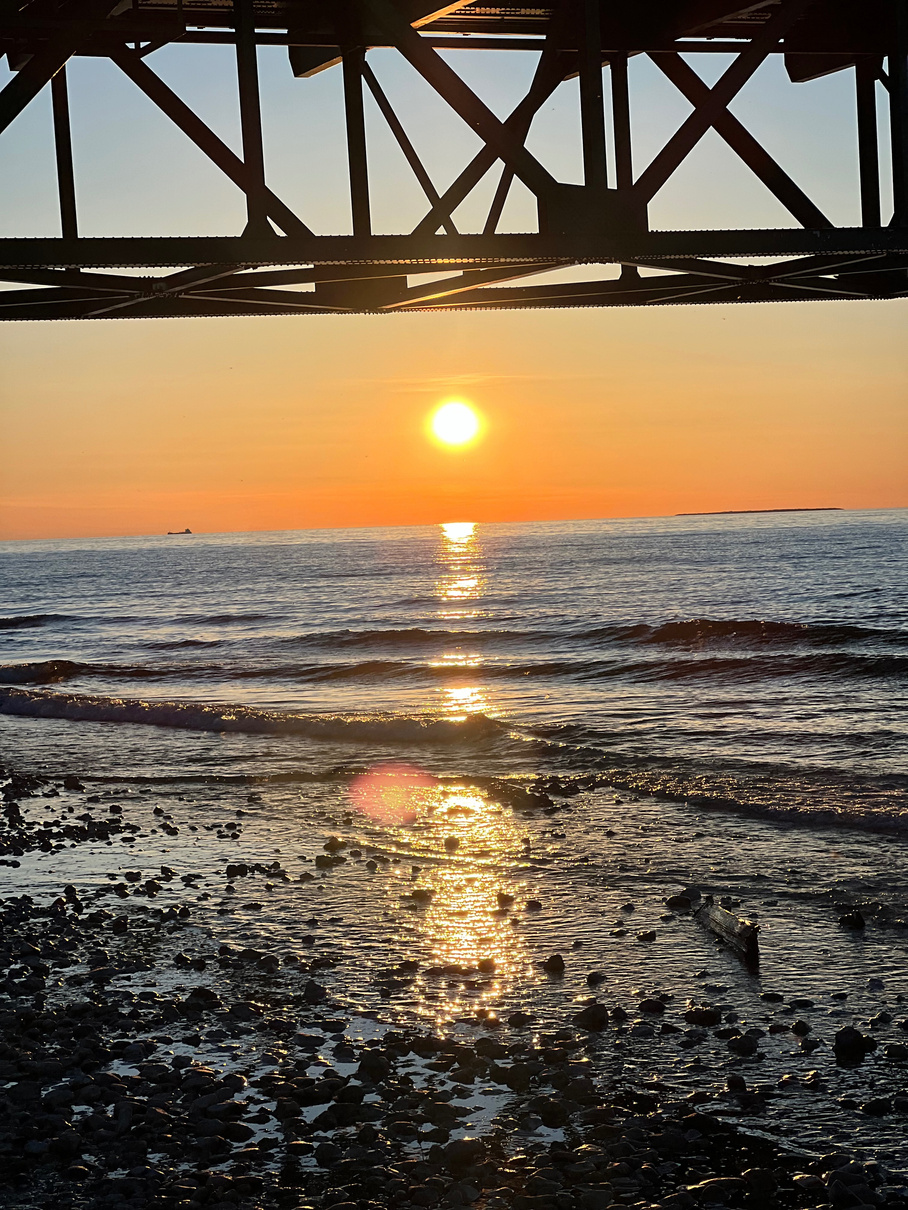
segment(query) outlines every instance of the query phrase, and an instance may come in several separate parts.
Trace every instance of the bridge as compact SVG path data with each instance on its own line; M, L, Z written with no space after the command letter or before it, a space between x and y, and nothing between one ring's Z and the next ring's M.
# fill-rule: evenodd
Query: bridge
M531 3L428 0L0 0L0 47L12 72L0 95L0 135L47 88L51 93L60 233L44 238L0 237L0 318L17 320L400 312L454 309L546 308L906 297L908 293L908 0L536 0ZM234 235L85 237L79 230L67 65L76 56L105 57L242 192L246 217ZM340 73L351 223L347 234L319 232L270 187L265 166L260 47L286 47L284 69L302 93L321 72ZM853 80L856 149L837 168L860 202L860 225L838 227L733 112L731 105L770 56L782 56L790 87L799 90L834 72ZM650 223L650 205L711 130L747 167L755 190L769 190L791 218L778 229L655 230ZM413 118L392 103L373 66L375 50L400 56L478 138L478 150L442 182L432 178L411 134ZM241 148L231 149L154 68L157 51L225 44L239 104ZM373 183L383 149L367 136L366 99L377 110L424 199L423 218L399 234L374 229ZM583 183L559 181L528 145L534 121L564 81L574 81ZM628 64L645 55L679 99L677 127L648 163L635 163L635 109ZM465 53L506 52L531 64L529 87L508 116L497 116L457 68ZM527 232L502 231L502 215L514 188L528 190L535 218ZM464 230L457 210L492 172L496 183L481 224ZM700 65L723 55L717 81L707 84Z

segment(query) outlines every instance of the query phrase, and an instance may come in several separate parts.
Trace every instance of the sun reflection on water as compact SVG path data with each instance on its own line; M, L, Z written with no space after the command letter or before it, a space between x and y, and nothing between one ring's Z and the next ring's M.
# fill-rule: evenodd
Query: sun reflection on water
M382 828L388 914L397 921L403 952L421 956L409 993L413 1011L440 1024L453 1018L494 1016L494 1006L514 983L532 975L531 960L518 922L526 889L519 873L527 842L527 828L512 810L471 787L442 783L412 768L382 767L355 781L351 787L351 802Z
M531 972L530 960L522 935L516 926L521 886L513 872L522 855L525 830L510 810L467 787L440 786L434 799L398 838L413 859L424 862L415 878L402 866L395 867L389 885L390 894L402 905L404 917L430 957L416 976L417 1012L438 1021L462 1015L490 1015L489 1003L499 999L505 987Z
M475 523L469 522L451 522L440 525L441 539L438 555L440 575L437 584L437 595L443 608L439 612L439 616L446 619L470 618L478 616L477 610L463 608L470 603L479 601L483 594L484 582L481 545L478 540Z

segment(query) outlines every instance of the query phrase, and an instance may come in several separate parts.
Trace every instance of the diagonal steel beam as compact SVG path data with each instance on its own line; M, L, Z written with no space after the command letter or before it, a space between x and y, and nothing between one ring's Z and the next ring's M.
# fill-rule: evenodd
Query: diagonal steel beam
M391 0L367 0L368 6L377 22L385 29L391 41L418 72L495 153L495 157L513 166L515 172L538 198L546 197L556 189L558 182L515 136L510 128L497 117L431 46L424 41Z
M313 302L311 293L251 288L243 290L235 290L229 294L199 291L187 296L191 299L206 299L222 302L240 302L254 304L263 308L286 310L291 309L306 313L318 313L322 314L343 313L355 309Z
M64 34L33 56L13 77L0 92L0 134L4 131L61 69L84 41L85 35Z
M789 176L735 116L726 109L718 114L713 124L714 129L770 190L788 211L806 228L829 228L834 225ZM711 91L693 69L677 54L650 54L651 59L663 73L695 107L706 104Z
M229 279L248 267L240 264L231 265L211 265L185 269L154 280L152 284L153 293L172 294L184 292L197 286L208 285L214 282Z
M643 267L711 277L729 281L746 282L791 280L804 275L837 272L866 265L873 261L890 259L883 252L861 255L827 256L809 256L762 266L729 264L713 260L687 257L673 258L634 257L621 262Z
M146 277L119 276L114 274L95 273L72 269L49 269L35 266L11 269L0 269L0 281L24 283L105 294L117 292L140 294L149 292L154 279Z
M412 232L414 236L433 235L446 217L450 216L500 157L494 149L485 145L441 197L439 201ZM547 54L544 48L529 91L503 125L518 139L525 140L534 117L562 81L563 73L557 65L557 56L554 50ZM510 174L506 183L509 189L514 174L512 167L506 161L505 172Z
M517 120L518 109L521 113L516 132L521 141L525 141L535 114L557 85L561 82L560 78L546 91L542 86L544 81L553 80L553 66L556 61L561 40L567 31L571 16L570 5L564 3L561 8L555 11L551 19L542 51L526 101L530 102L537 92L545 92L544 98L534 105L527 104L525 114L522 101L508 120L508 124ZM514 173L512 165L504 164L483 229L483 235L489 235L495 233L514 180ZM476 179L476 184L490 165L490 163Z
M135 52L124 50L111 54L111 59L231 180L245 193L255 188L255 183L245 164L152 70ZM301 236L312 236L313 232L267 187L264 193L268 216L288 235Z
M632 190L641 203L648 203L662 187L741 90L807 8L814 0L786 0L775 14L736 59L639 177Z
M564 267L560 264L554 265L549 261L535 265L529 265L502 267L464 271L458 276L426 285L411 288L394 301L385 305L382 309L387 311L407 307L412 304L444 298L459 294L467 293L484 286L517 279Z
M431 205L435 207L440 199L432 181L387 96L381 87L370 65L363 59L362 74L379 108L417 180ZM444 219L442 224L448 234L457 235L457 229L449 215Z

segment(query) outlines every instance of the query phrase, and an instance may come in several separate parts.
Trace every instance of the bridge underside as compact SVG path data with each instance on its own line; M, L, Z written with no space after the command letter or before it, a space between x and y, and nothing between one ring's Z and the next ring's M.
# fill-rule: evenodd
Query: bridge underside
M0 135L47 86L51 92L60 235L44 238L0 238L0 319L128 318L308 314L906 297L908 293L908 0L652 0L551 0L534 4L428 0L13 0L0 13L0 48L13 72L0 94ZM75 55L108 58L245 196L245 223L235 236L81 237L77 209L66 65ZM271 189L265 175L258 47L286 46L288 71L301 82L328 70L341 74L351 233L320 234ZM856 154L842 159L842 183L853 173L861 225L838 228L735 115L731 104L768 57L780 55L796 88L831 73L848 73L854 90ZM770 191L790 217L790 226L763 230L654 231L650 229L649 206L710 130L749 168L756 189ZM380 47L399 54L478 138L479 149L442 187L431 175L371 65L369 52ZM154 54L164 46L226 44L235 48L242 154L231 149L153 69ZM376 233L371 179L380 167L366 130L365 97L370 95L425 199L425 216L405 234ZM534 119L563 81L576 79L583 184L559 182L527 146ZM646 165L634 164L635 116L628 83L628 63L645 55L673 87L680 103L677 129ZM531 55L532 82L508 117L497 117L458 72L456 50ZM517 181L534 201L535 229L519 235L502 231L502 214ZM491 172L497 173L494 193L478 229L460 229L457 211ZM702 55L724 55L718 81L708 85L696 69Z

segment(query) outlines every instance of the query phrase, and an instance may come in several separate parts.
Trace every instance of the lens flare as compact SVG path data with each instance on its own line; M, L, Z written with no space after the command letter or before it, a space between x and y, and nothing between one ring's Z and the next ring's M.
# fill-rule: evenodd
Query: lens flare
M435 781L415 767L402 764L390 764L377 767L354 779L350 787L350 796L356 810L383 824L397 825L410 823L427 808L437 790Z
M480 432L480 419L475 410L466 403L459 401L452 401L442 405L432 414L430 425L431 431L436 440L447 446L462 446L472 441Z

